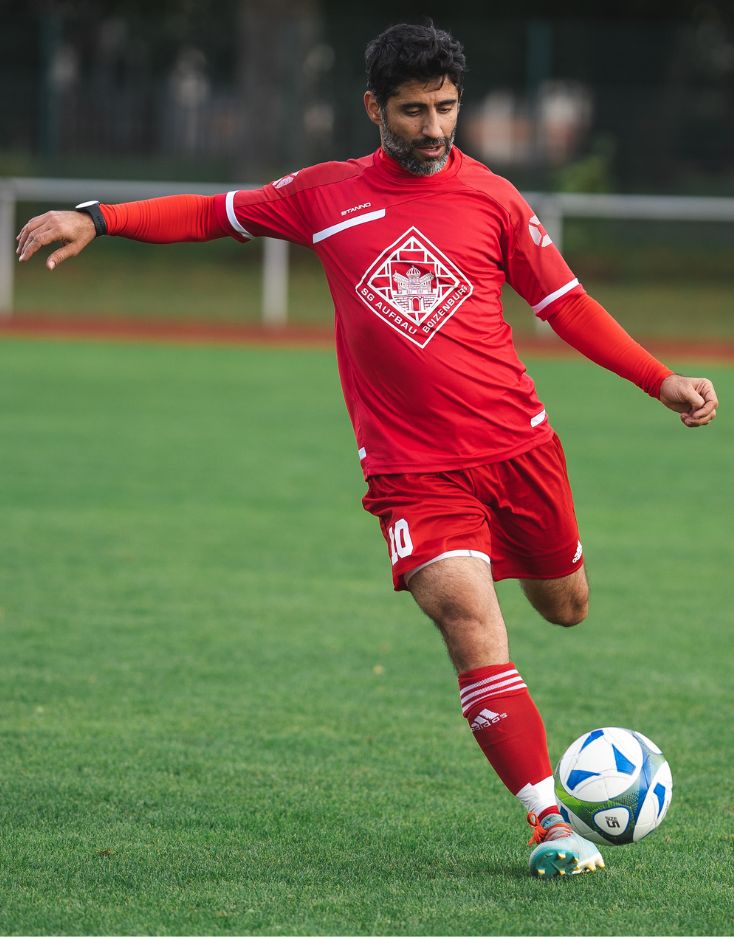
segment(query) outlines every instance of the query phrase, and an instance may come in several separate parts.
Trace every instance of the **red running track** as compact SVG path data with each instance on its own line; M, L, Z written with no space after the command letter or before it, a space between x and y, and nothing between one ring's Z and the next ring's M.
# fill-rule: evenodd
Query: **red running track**
M14 337L168 342L175 343L236 345L263 345L326 348L333 346L333 334L331 328L312 326L269 327L226 323L108 319L64 319L39 315L24 316L0 320L0 337ZM654 337L640 341L652 353L664 359L734 362L734 341L696 340ZM555 357L579 354L551 333L546 337L516 337L517 345L522 353Z

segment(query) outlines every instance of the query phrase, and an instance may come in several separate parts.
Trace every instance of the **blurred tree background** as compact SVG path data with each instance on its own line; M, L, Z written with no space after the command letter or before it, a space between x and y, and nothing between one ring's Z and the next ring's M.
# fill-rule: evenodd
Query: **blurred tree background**
M363 155L377 147L378 135L363 113L364 46L389 24L430 18L464 42L469 66L457 143L524 190L734 195L734 9L731 0L635 0L554 3L527 0L447 3L378 0L356 7L334 0L75 0L0 0L0 175L167 180L259 185L306 164ZM730 338L734 334L730 290L734 227L721 222L658 222L569 218L564 225L563 252L584 284L635 334ZM255 321L261 316L261 248L225 240L201 246L179 245L157 250L130 242L99 242L81 264L69 264L49 277L35 263L15 267L15 315L98 316ZM291 321L325 324L332 318L331 301L317 260L310 251L293 247L289 280ZM517 332L534 329L527 307L507 290L505 314ZM18 222L54 205L19 205ZM100 196L92 184L87 198ZM85 288L92 276L98 289Z
M290 169L326 159L361 155L376 146L374 128L365 120L360 101L364 85L363 48L369 39L391 23L431 16L463 41L470 64L458 144L519 184L538 189L731 194L734 187L734 9L726 0L622 4L553 4L533 2L432 4L379 0L354 11L338 0L166 0L154 4L140 0L32 0L25 4L2 0L0 31L0 174L26 174L266 181Z

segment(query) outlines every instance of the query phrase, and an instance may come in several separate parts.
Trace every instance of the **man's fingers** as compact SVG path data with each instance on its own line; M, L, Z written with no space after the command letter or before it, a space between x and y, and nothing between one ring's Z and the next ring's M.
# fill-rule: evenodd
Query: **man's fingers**
M690 415L694 410L702 408L705 404L705 400L696 384L691 383L682 386L680 389L680 397L681 403L687 407L687 411Z
M53 252L47 259L46 264L47 269L52 270L61 263L69 258L78 254L82 248L74 243L67 243L62 247Z
M694 391L689 397L688 402L692 411L694 408L699 409L703 407L705 403L704 398L698 393Z
M701 404L694 409L693 406L687 414L690 420L696 422L687 425L704 425L715 417L718 404L718 400L712 383L707 379L696 379L696 389L701 397Z
M680 414L681 421L687 428L695 428L707 425L715 419L717 413L716 409L712 409L703 416L699 417L686 413Z
M18 246L16 250L17 254L22 255L27 244L32 239L36 232L48 224L50 212L42 215L33 217L24 225L17 237L18 242Z
M704 406L700 409L703 411L709 410L707 411L715 410L718 406L718 399L712 383L707 379L702 379L701 384L698 389L703 396L705 401Z
M30 222L24 226L18 236L18 245L15 252L20 256L22 256L30 238L31 238L33 229Z
M24 262L28 260L42 247L59 239L59 236L50 225L46 224L42 226L37 226L26 233L19 246L18 252L20 261Z
M709 402L695 411L690 412L689 416L696 419L700 419L705 417L712 413L715 413L716 407L714 402Z
M41 217L31 229L28 225L28 230L24 229L25 233L21 232L22 236L18 250L20 262L27 260L35 254L40 248L64 237L57 226L47 218Z
M31 231L40 224L44 223L48 213L44 213L43 215L33 217L28 220L21 230L17 237L17 240L21 240L26 232Z

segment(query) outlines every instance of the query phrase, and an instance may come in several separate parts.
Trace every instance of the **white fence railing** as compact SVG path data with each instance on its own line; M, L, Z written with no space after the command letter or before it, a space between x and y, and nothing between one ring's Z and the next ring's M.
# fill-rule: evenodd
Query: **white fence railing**
M13 306L16 220L16 206L18 201L71 205L90 198L97 198L108 203L192 192L210 194L255 186L217 184L27 178L7 178L0 178L0 316L11 316ZM524 193L538 214L546 230L556 245L562 250L564 221L566 217L712 222L734 222L734 198L565 193L530 193ZM287 322L288 270L288 242L265 238L262 280L262 323L279 327Z
M239 189L257 188L253 185L190 183L172 183L101 180L0 177L0 318L10 316L13 310L16 230L18 223L16 207L18 202L36 202L54 205L72 206L91 197L110 203L151 198L168 195L192 193L207 195ZM271 326L285 326L287 319L288 271L288 243L265 237L262 276L261 318L264 324Z

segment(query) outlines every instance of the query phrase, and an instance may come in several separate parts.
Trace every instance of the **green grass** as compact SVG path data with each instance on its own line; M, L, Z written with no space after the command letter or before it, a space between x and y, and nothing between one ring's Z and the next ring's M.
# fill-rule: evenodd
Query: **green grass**
M46 271L40 256L16 268L16 314L19 318L40 312L47 316L82 318L145 318L254 323L261 321L262 243L244 246L228 239L211 243L153 246L114 239L102 240L91 246L81 258L70 260L51 274ZM623 271L594 271L588 255L583 255L576 268L587 289L634 335L703 340L719 339L734 340L734 318L731 314L731 290L728 278L673 281L657 269L646 278L625 276ZM333 319L333 303L318 259L306 249L292 246L289 285L289 318L292 323L328 325ZM514 330L521 335L532 334L537 323L527 304L508 288L505 292L506 315Z
M637 846L606 849L607 872L570 881L538 882L526 876L528 830L521 810L494 778L460 715L455 680L439 639L406 595L392 595L387 554L376 524L358 505L363 488L330 352L6 341L0 343L2 573L0 853L0 933L119 934L725 934L734 918L730 711L731 425L732 371L710 368L724 403L717 425L693 432L637 390L583 362L532 361L531 372L567 449L592 583L593 609L587 624L567 631L545 624L524 604L514 583L500 586L514 654L546 718L553 759L578 733L600 724L630 724L657 740L669 757L675 781L673 805L662 829Z

